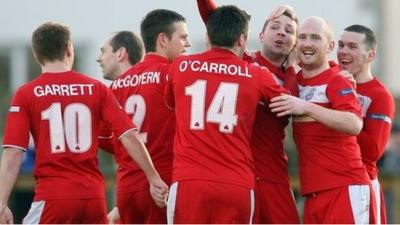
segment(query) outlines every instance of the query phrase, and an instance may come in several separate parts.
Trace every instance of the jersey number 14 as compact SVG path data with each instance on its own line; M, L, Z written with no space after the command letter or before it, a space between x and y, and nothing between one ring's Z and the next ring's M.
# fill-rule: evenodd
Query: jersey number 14
M190 129L195 130L203 130L205 121L211 123L215 123L219 124L219 131L223 133L232 133L235 125L237 125L238 117L236 113L237 97L238 93L239 85L236 83L221 82L208 108L207 112L205 112L205 106L207 82L206 80L198 80L191 85L185 88L185 95L190 96L192 99L191 104ZM206 113L206 119L204 119Z

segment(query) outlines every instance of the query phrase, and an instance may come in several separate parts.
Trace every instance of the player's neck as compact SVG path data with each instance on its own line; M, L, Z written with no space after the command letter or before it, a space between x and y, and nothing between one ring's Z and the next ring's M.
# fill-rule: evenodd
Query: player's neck
M44 65L41 65L42 73L46 73L48 72L53 73L57 73L69 71L71 70L71 66L67 63L63 61L57 61L59 60L52 62L45 62Z
M150 52L146 53L146 55L149 54L157 55L167 59L169 60L169 58L166 52L162 51L158 50L160 51Z
M365 83L374 79L374 78L369 68L368 68L364 70L362 70L359 74L355 74L354 76L357 84L360 84Z
M272 52L263 50L261 51L261 55L273 65L278 68L280 68L284 62L286 57L285 57L281 55L273 54Z
M119 67L119 75L122 75L124 73L133 66L134 65L132 65L128 62L123 62L125 63L121 63Z
M330 68L329 63L328 61L320 65L303 65L302 73L304 78L309 79L307 78L312 78L319 75L320 74L324 71Z
M242 58L244 52L242 50L241 52L239 48L232 47L218 46L211 46L217 48L224 49L233 53L237 56L241 58Z

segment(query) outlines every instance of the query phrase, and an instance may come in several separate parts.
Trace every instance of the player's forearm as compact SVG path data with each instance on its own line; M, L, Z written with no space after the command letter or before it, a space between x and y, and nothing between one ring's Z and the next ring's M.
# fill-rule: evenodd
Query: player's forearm
M197 0L198 9L202 19L205 24L207 23L209 15L217 8L216 3L215 4L214 0Z
M137 137L134 131L129 131L131 132L126 133L120 140L123 145L133 159L141 169L142 169L149 181L155 178L159 178L159 175L155 168L153 164L150 156L145 146Z
M358 116L351 112L340 111L326 108L312 103L307 106L305 114L328 127L337 131L351 135L358 135L362 128L363 122Z
M384 146L380 147L379 147L378 143L365 131L363 129L357 137L357 140L361 150L362 156L364 158L369 160L370 161L375 162L379 160L382 156L384 152Z
M14 148L5 148L2 154L2 158L0 168L0 205L2 206L6 205L9 198L11 192L18 176L22 160L23 152L22 150Z

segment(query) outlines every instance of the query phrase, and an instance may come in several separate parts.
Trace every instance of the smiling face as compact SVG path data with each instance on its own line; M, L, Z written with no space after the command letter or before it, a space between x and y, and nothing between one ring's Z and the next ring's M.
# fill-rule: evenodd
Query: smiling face
M292 19L285 15L282 15L268 22L263 31L260 35L260 41L262 44L262 48L264 55L268 56L271 55L275 55L279 57L286 57L293 48L295 44L296 40L296 35L297 23Z
M300 61L303 64L304 68L308 68L313 69L318 68L328 63L329 58L328 57L334 47L334 43L332 40L332 34L330 29L326 22L320 18L316 17L312 17L304 21L300 27L297 39L297 50Z
M356 76L366 69L374 57L375 53L375 49L368 49L365 43L365 34L353 32L344 31L341 36L338 42L337 57L338 62L342 70L346 70Z

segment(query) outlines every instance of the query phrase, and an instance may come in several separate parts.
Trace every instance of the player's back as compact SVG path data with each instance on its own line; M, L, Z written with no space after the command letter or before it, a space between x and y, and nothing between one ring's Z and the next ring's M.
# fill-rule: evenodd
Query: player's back
M171 178L172 164L172 152L173 138L175 130L175 118L173 112L166 107L164 99L164 93L166 82L166 75L168 71L169 65L168 59L155 54L147 54L142 62L135 65L111 85L114 94L129 116L133 117L133 120L139 131L139 136L145 144L157 170L165 181L169 183ZM116 157L119 165L118 172L118 192L130 192L134 190L147 190L148 183L143 172L137 165L123 148L121 144L118 144Z
M112 104L117 104L110 91L100 82L73 71L58 73L44 73L34 80L21 87L16 94L12 104L15 111L20 111L30 117L10 114L11 117L19 118L9 120L18 123L13 126L25 126L22 130L31 131L35 143L36 159L34 175L37 181L35 200L67 198L104 198L104 188L103 179L98 167L98 162L96 157L98 144L97 135L98 121L104 117L110 117L105 120L111 122L116 119L116 111L106 110ZM11 136L16 135L10 124L6 132L11 135L4 140L17 140ZM27 139L27 135L21 133L20 145L23 146Z
M169 74L171 80L169 90L173 89L173 96L167 90L167 97L174 97L174 99L167 99L170 105L174 105L177 122L177 129L174 144L173 180L201 179L236 184L252 188L254 184L253 160L251 154L249 142L258 101L262 99L266 101L283 91L269 73L259 67L251 65L237 57L234 53L223 49L216 48L201 54L177 58L172 65Z

